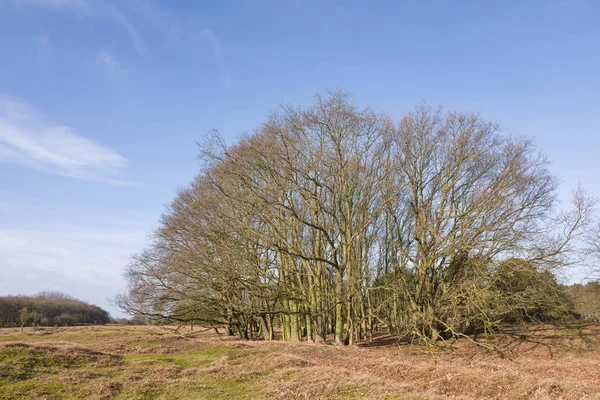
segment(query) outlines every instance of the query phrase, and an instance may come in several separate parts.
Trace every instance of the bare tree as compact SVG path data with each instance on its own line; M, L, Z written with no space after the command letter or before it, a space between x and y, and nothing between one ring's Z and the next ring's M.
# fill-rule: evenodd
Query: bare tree
M329 333L338 345L370 340L375 329L384 327L403 337L420 338L428 342L464 334L477 329L491 329L514 308L527 309L534 298L520 294L522 302L504 301L502 308L493 304L505 286L496 283L508 260L518 258L535 271L554 270L568 263L576 241L592 216L593 204L581 190L574 195L573 211L555 214L557 185L546 160L528 140L504 135L497 124L485 121L476 114L459 112L445 113L422 104L395 125L390 116L356 106L348 93L338 91L317 97L310 108L280 107L257 131L229 147L216 135L202 150L203 169L190 188L181 191L162 220L151 248L135 258L127 271L131 291L118 299L124 310L161 321L225 325L245 339L257 334L271 341L278 326L282 339L323 342ZM549 281L541 275L531 274L541 285Z

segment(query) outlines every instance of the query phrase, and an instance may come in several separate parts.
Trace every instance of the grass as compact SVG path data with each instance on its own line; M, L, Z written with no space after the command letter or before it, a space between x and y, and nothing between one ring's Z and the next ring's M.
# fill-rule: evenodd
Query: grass
M122 327L106 326L38 330L0 329L0 400L35 399L306 399L441 399L445 398L540 399L557 399L600 398L600 342L598 329L578 326L571 328L537 327L528 332L521 328L493 338L511 351L490 353L466 340L458 342L453 350L426 352L416 346L385 344L380 346L343 348L305 343L293 344L278 342L243 342L208 332L188 331L181 335L151 327Z
M188 368L197 367L201 367L211 363L222 357L227 357L230 361L247 355L243 351L235 349L216 347L194 352L189 352L178 354L157 354L151 353L133 354L124 356L130 366L140 365L149 366L147 365L158 366L173 366L179 371Z
M10 331L1 335L0 356L0 399L113 399L252 399L258 375L223 376L217 373L220 368L238 364L246 357L251 355L249 351L230 346L190 344L187 340L182 343L173 340L173 336L161 334L162 339L154 337L157 333L146 329L126 329L112 330L108 327L92 330L74 329L63 329L48 334ZM116 350L124 354L112 354L94 349L94 347ZM152 350L161 351L167 354L156 353ZM90 343L91 347L80 347Z
M52 354L44 348L37 348L29 345L16 343L3 348L0 352L0 382L20 381L30 379L40 374L52 373L58 370L66 369L79 368L85 366L85 361L67 357L59 357Z
M188 353L167 355L163 354L132 354L121 356L113 356L113 362L108 364L92 359L75 359L68 357L58 356L34 346L7 346L0 353L0 399L44 398L49 399L119 398L128 399L177 399L188 398L201 399L205 398L218 399L251 398L250 392L255 384L253 377L229 377L221 378L208 373L204 375L197 370L230 357L234 359L244 356L240 350L223 348L209 348L205 350Z

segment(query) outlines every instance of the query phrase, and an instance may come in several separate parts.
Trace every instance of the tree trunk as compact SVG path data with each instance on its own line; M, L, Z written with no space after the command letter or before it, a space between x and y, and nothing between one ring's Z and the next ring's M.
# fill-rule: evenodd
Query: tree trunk
M336 300L335 311L335 329L334 334L335 340L335 344L340 345L344 345L344 302L343 277L343 273L342 269L338 267L335 272L335 296Z

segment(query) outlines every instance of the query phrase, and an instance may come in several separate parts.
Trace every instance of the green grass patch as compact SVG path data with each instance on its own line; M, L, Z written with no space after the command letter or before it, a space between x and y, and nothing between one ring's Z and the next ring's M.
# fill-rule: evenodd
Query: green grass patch
M169 346L173 352L169 354L151 353L152 347L148 353L138 354L113 355L93 350L94 346L85 347L86 342L102 343L105 336L110 336L110 332L63 331L46 335L26 332L13 332L0 338L6 343L0 345L0 400L37 399L57 400L62 399L215 399L260 399L260 381L269 371L246 371L244 365L260 354L253 350L210 344L201 344L190 342L173 342L171 338L135 337L128 344L126 335L121 342L127 347L140 346ZM71 343L73 347L48 343L46 340L63 343Z
M175 366L180 370L188 368L201 367L209 364L223 357L227 357L229 363L234 365L242 358L250 354L249 352L239 349L223 347L212 347L201 350L188 353L172 354L156 354L152 353L132 354L124 356L125 360L131 365L162 366Z
M147 400L153 399L162 400L191 399L231 400L236 399L242 400L260 398L259 394L260 392L257 380L253 377L227 378L213 378L205 376L200 376L195 379L191 379L156 382L147 382L130 385L125 385L124 390L114 399L124 399Z
M15 382L0 386L0 400L7 400L34 399L45 399L49 400L64 399L80 399L85 398L85 394L81 393L77 393L78 389L73 385L65 382L28 380L27 381Z
M368 395L363 388L353 385L348 385L342 390L335 394L335 399L358 399L358 398L362 399L367 398Z
M160 345L164 342L159 339L140 339L131 342L127 345L132 346L141 346L139 347L154 346Z
M84 366L87 362L83 359L72 358L67 356L59 356L52 354L51 350L44 348L39 348L23 344L6 345L0 352L0 382L5 381L13 381L24 380L33 378L36 374L52 373L62 369L77 368Z

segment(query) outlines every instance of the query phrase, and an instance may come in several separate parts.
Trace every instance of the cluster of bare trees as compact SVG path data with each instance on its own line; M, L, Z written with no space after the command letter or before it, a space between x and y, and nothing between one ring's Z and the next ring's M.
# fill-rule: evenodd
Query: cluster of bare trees
M419 338L429 341L461 335L475 330L492 329L508 316L540 308L540 298L534 305L517 286L505 284L514 269L531 272L534 285L542 285L550 303L562 298L553 276L543 278L544 272L568 263L573 243L588 222L593 205L580 190L575 193L572 211L555 213L557 182L548 169L548 162L528 140L504 135L497 126L470 112L449 112L421 105L395 123L391 116L355 106L347 93L337 91L316 99L309 108L281 107L256 131L228 147L216 135L202 150L203 168L191 186L178 194L156 232L152 246L134 258L126 273L131 288L117 300L124 310L167 323L192 323L224 326L245 338L257 334L271 341L279 331L283 340L323 341L329 333L339 345L369 340L374 332L382 328L407 338Z

